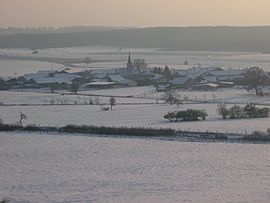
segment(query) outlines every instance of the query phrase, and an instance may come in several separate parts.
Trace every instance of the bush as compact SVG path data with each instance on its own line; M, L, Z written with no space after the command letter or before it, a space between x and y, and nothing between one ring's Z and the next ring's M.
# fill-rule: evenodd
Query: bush
M229 138L224 134L216 134L215 137L215 139L220 140L226 140Z
M261 108L263 109L258 109L257 112L258 116L261 117L269 117L270 110L268 109L270 108Z
M22 128L22 126L17 124L2 124L4 123L0 124L0 131L12 131L21 130Z
M236 119L243 118L244 116L244 112L243 108L238 105L235 105L229 109L229 117L232 119Z
M256 109L255 104L248 104L244 107L244 111L247 116L251 118L255 115L257 114L257 107Z
M223 119L227 119L228 115L229 115L229 111L226 107L226 106L225 102L224 104L220 103L219 105L218 103L218 109L217 110L218 114L222 116Z
M80 126L74 125L68 125L59 129L61 132L72 133L77 133L94 134L113 135L117 135L136 136L171 136L176 134L175 130L169 129L160 129L142 128L130 128L118 127L120 128L114 127L106 127L100 126L102 127L92 126L88 126L84 125Z
M270 135L267 133L259 131L254 131L252 134L246 135L242 138L245 140L252 141L270 141Z
M26 126L22 129L25 131L40 131L41 130L40 127L37 126L33 124L31 124Z
M165 115L163 117L168 120L171 121L192 121L205 120L208 115L206 111L204 110L197 110L189 109L185 111L181 111L169 112Z
M217 110L219 115L221 115L223 119L227 119L228 115L230 119L250 118L258 118L269 117L270 112L269 108L261 108L261 109L256 107L255 104L248 104L244 107L240 107L239 105L235 105L229 109L228 110L224 104L219 104Z
M176 112L168 112L165 116L164 114L164 118L172 122L175 121L177 121Z
M0 200L0 203L7 203L11 202L11 199L7 198L2 198L4 199Z

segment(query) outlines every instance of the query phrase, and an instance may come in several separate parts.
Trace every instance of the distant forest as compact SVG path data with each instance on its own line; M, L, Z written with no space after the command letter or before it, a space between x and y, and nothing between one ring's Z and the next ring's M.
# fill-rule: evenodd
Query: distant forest
M98 46L108 46L136 48L158 48L164 50L191 51L254 51L270 53L270 26L260 27L228 27L163 27L130 29L100 30L62 33L16 34L0 35L0 48L28 48L37 49L62 47L85 46L97 45Z

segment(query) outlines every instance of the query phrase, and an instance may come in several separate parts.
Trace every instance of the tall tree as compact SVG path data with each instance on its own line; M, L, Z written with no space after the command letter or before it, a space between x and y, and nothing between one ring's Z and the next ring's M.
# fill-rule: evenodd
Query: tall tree
M80 85L78 81L73 81L70 87L70 91L77 95L77 92L80 86Z
M171 74L172 75L170 70L168 66L166 65L163 71L163 74L166 76L164 77L171 78Z
M89 64L93 61L92 60L90 57L86 57L84 60L84 64L85 62L88 69Z
M260 94L259 87L265 85L267 78L265 73L264 70L258 67L252 67L247 70L245 77L242 81L242 84L247 86L250 89L255 89L256 93L256 95L258 95Z
M112 111L112 107L116 105L116 101L114 97L111 97L109 101L111 108Z

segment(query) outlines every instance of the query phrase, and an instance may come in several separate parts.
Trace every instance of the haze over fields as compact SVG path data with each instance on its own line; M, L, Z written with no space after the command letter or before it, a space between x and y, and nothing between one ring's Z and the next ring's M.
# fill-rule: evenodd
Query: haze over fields
M159 26L214 26L220 25L247 26L255 26L269 25L270 14L269 13L270 2L267 0L228 0L224 1L220 0L172 0L168 1L164 0L93 0L56 0L22 0L1 0L0 5L0 27L32 27L49 26L58 27L76 25L84 25L91 26L95 25L110 26L156 27Z

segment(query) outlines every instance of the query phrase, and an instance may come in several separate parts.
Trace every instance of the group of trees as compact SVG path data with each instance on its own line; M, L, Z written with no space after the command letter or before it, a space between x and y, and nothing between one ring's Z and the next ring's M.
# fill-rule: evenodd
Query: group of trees
M167 91L163 96L163 100L164 99L166 103L170 103L170 105L176 104L177 106L178 109L182 103L181 98L180 100L180 95L176 94L176 93L171 91Z
M190 109L183 111L179 111L169 112L165 115L164 116L165 119L171 121L171 122L184 121L192 121L205 120L208 115L206 111L204 110L199 110Z
M171 79L177 76L178 76L178 74L176 70L172 69L170 69L167 65L163 68L159 67L155 67L152 69L152 73L163 75L168 79Z
M269 117L270 110L268 109L270 108L258 108L254 105L256 104L247 104L246 106L242 107L238 105L235 105L230 108L228 108L227 109L226 104L219 104L217 110L219 115L221 115L223 119L228 119L226 118L232 119L251 118L258 118Z
M269 85L270 81L268 77L266 72L261 68L257 67L252 67L247 70L247 71L244 78L241 80L239 82L240 85L243 85L247 87L247 89L254 89L256 93L256 95L264 96L263 92L260 89L260 87L267 85Z
M76 96L78 91L79 90L80 84L80 83L76 81L73 81L70 87L70 91L74 93Z

